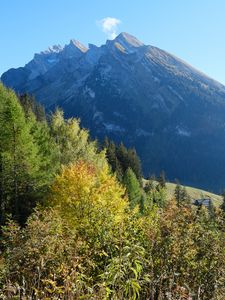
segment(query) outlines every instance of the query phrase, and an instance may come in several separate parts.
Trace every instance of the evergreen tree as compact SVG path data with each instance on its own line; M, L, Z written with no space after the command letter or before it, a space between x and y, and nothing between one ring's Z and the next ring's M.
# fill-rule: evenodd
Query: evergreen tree
M38 177L39 185L39 189L36 193L40 196L44 196L44 195L51 183L60 168L60 154L59 147L54 140L50 133L50 129L46 121L40 122L33 120L33 124L31 130L33 138L38 150L38 154L40 162L39 167Z
M185 186L182 187L179 182L178 180L177 183L177 184L174 191L174 195L177 202L178 207L179 206L184 205L189 206L191 203L191 199L187 192L186 188L185 187Z
M39 160L40 162L38 174L38 190L36 190L36 196L42 197L50 185L55 175L60 169L60 154L59 147L56 143L51 135L50 128L46 119L43 107L35 101L35 99L27 94L23 94L25 95L20 96L20 102L23 108L27 123L31 124L30 125L30 132L37 147Z
M154 181L151 177L147 182L144 187L144 191L147 193L148 193L155 188Z
M120 146L116 146L114 142L111 141L107 138L105 138L103 145L103 146L106 150L106 155L108 162L111 166L113 172L116 172L117 176L117 177L121 182L125 173L128 168L131 168L135 174L138 180L141 182L142 174L142 172L140 160L135 150L136 149L127 149L122 142L118 145Z
M128 152L127 148L125 147L123 143L119 143L121 144L116 148L116 156L118 160L120 163L122 170L123 174L125 174L126 170L130 167L129 163Z
M31 208L36 204L29 202L29 197L37 187L37 177L40 161L38 155L38 150L30 131L30 123L26 121L23 110L15 94L11 91L0 85L0 161L1 195L1 209L2 223L4 219L5 214L11 214L18 221L23 222Z
M191 199L188 193L187 192L186 188L185 187L184 185L183 188L181 190L181 203L188 206L189 205L191 204Z
M106 150L106 157L108 162L111 167L113 172L115 172L119 181L122 181L123 175L123 173L121 165L116 155L116 146L114 142L112 141L108 141L110 140L106 137L104 141L103 148L107 149Z
M224 213L225 213L225 190L222 195L223 199L222 201L223 201L220 208L221 208Z
M126 188L128 195L131 209L132 208L134 208L138 204L140 208L142 198L142 194L139 182L136 177L134 173L131 168L128 168L124 176L124 184Z
M139 210L142 215L144 214L145 210L146 203L147 201L147 197L144 191L142 191L141 197L140 199Z
M158 179L158 184L159 182L158 186L161 188L165 188L166 186L165 172L163 171L162 170Z
M153 204L154 203L160 208L164 209L167 203L167 196L165 188L160 187L160 185L157 185L154 189L150 191L149 195L151 196L152 200Z
M36 102L34 97L29 95L29 94L26 93L22 95L19 95L19 100L23 108L26 117L30 115L31 111L34 114L38 122L39 121L45 121L46 119L45 111L43 106L37 102Z
M138 180L141 180L142 176L142 172L141 163L139 158L137 154L135 149L134 148L132 149L128 149L127 153L128 157L128 163L130 168L132 169L136 176Z
M178 181L174 191L174 195L177 202L177 205L180 206L181 202L182 192L182 188L179 182Z
M211 199L209 199L209 204L208 208L209 214L212 220L213 219L215 218L215 208Z

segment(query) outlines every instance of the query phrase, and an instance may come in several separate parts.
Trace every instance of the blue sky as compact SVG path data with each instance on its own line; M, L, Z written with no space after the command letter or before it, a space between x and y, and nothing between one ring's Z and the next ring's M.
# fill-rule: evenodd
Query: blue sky
M33 58L33 54L45 49L51 45L68 43L71 38L78 39L84 44L92 43L98 45L103 44L107 38L107 34L103 32L100 20L107 17L115 18L120 21L116 29L116 33L124 31L134 35L145 43L156 46L176 55L225 85L225 0L219 0L132 0L7 0L0 0L0 74L10 68L22 66Z

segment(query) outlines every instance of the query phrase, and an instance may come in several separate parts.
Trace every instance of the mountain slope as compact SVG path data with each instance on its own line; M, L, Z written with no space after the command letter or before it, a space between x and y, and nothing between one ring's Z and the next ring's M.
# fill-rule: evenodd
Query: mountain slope
M211 199L213 204L215 207L219 207L221 206L223 201L222 196L203 190L196 188L195 188L188 186L181 186L181 188L185 187L187 193L190 197L192 201L193 202L198 199ZM167 200L175 199L174 198L175 189L177 185L177 184L169 182L166 182L166 192ZM143 181L144 185L149 181L144 179ZM159 183L156 181L154 181L154 185L156 185Z
M198 186L216 191L220 191L225 185L225 87L219 83L208 77L174 56L158 48L145 45L134 37L126 33L122 33L117 37L101 46L89 45L88 49L75 40L65 47L55 46L42 53L35 55L33 60L23 68L12 69L3 74L1 79L5 85L13 88L20 93L27 92L33 94L50 110L58 106L63 108L67 116L79 116L83 125L89 128L93 136L101 139L106 135L118 142L122 140L129 146L135 146L142 160L145 173L157 173L162 169L166 170L167 177L171 180L177 178L187 185Z
M189 196L191 197L192 201L194 201L197 199L211 199L214 206L216 207L220 207L222 205L223 199L222 201L222 196L199 189L187 186L185 188ZM174 194L176 186L176 184L167 182L166 184L166 188L168 200L172 198L174 198Z

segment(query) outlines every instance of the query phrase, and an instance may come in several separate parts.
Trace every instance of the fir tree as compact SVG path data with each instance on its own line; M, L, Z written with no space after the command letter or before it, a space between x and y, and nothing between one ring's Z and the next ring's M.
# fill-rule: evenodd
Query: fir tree
M139 158L137 154L135 149L134 148L132 149L128 149L127 153L128 157L128 163L130 168L132 169L136 176L138 180L141 180L142 176L142 172L141 163Z
M189 206L191 203L191 199L187 192L186 188L185 187L185 186L182 187L179 182L178 180L177 183L177 184L174 191L174 195L177 202L178 207L179 206L184 205Z
M165 188L166 186L165 172L163 171L162 170L158 179L158 186L161 188Z
M30 94L25 93L25 94L19 96L19 100L23 108L26 117L30 115L31 111L34 114L38 122L39 121L45 121L46 119L45 111L43 106L37 102L36 102L34 97L29 95Z
M114 142L109 140L106 136L103 143L103 146L106 150L106 156L107 160L111 167L113 172L115 172L119 181L122 181L124 175L127 169L129 168L133 169L132 170L141 184L142 174L141 163L139 158L135 150L136 149L127 149L122 142L118 145L120 146L116 146Z
M144 191L147 193L148 193L152 190L154 189L154 181L150 178L147 182L144 187Z
M142 195L139 182L136 177L134 173L131 168L128 168L124 176L124 184L126 188L129 199L131 209L132 208L133 208L137 205L139 205L140 207Z
M145 192L143 191L141 195L139 206L139 210L141 214L144 214L145 210L146 203L147 199Z
M121 167L116 155L116 146L114 142L108 140L108 138L106 138L103 145L106 150L106 156L107 160L111 167L113 172L115 172L120 175L121 171Z
M225 190L222 195L223 200L221 201L223 201L220 207L225 214Z
M122 171L124 175L126 171L129 167L129 164L128 151L126 147L125 147L123 143L119 143L121 144L116 148L116 154L117 158L120 163L122 170Z
M9 90L0 85L0 143L1 177L1 214L4 219L4 215L9 213L18 221L23 222L31 208L36 204L30 202L29 194L30 196L37 187L37 177L40 161L38 155L38 149L30 132L31 126L29 122L27 122L22 108L15 94Z
M177 204L179 207L181 203L182 189L182 188L179 182L178 181L174 191L174 195L177 202Z
M212 220L215 218L215 208L211 199L209 199L209 204L208 208L209 214Z
M183 188L181 190L181 203L188 206L189 205L191 204L191 199L188 193L187 192L186 188L185 187L184 185Z

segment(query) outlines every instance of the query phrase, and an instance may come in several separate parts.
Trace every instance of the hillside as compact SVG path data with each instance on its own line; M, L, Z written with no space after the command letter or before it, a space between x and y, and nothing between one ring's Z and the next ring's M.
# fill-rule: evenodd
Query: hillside
M181 185L181 187L185 187L186 191L193 201L197 199L210 198L215 206L218 207L222 204L222 196L197 188L188 186L185 186ZM168 200L171 200L173 197L174 199L174 192L176 187L176 183L166 182L166 195ZM148 181L148 180L143 179L143 180L143 183L145 186ZM159 183L156 181L154 181L154 185L156 185Z
M19 93L27 92L34 95L49 110L54 110L56 106L62 107L67 118L73 116L81 118L81 125L90 129L91 135L101 140L106 136L117 142L123 141L127 147L135 147L142 161L145 175L157 174L164 169L169 180L173 181L177 178L186 185L195 186L221 193L225 185L225 174L224 170L225 152L225 87L221 84L203 74L180 59L154 46L145 45L136 38L127 33L122 33L113 40L109 40L103 45L99 47L90 44L87 48L74 39L64 47L57 45L35 55L33 59L23 67L9 70L2 75L1 80L6 86L14 88Z
M1 232L0 245L0 299L116 299L121 300L156 299L185 299L222 300L224 293L224 232L222 228L225 208L212 210L197 209L189 204L189 198L183 198L181 202L167 201L163 188L144 190L140 184L141 171L138 158L134 149L126 149L123 144L116 146L111 141L106 141L107 151L101 151L96 142L90 140L88 131L81 128L77 119L65 119L62 111L58 110L47 118L41 108L29 95L17 97L14 92L0 84L0 228ZM109 162L113 162L115 167L119 172L113 173Z
M203 190L200 189L187 186L185 186L187 192L191 198L193 200L205 198L210 198L215 206L218 207L222 204L222 197L219 195ZM167 193L168 198L171 199L174 195L174 189L175 191L176 184L172 183L166 183Z

